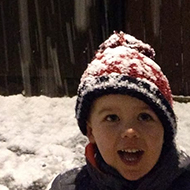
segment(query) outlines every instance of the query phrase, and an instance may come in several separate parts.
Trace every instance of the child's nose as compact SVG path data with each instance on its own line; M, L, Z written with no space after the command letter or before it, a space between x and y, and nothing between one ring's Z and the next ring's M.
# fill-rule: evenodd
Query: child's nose
M138 128L133 125L132 127L128 126L127 127L125 126L122 131L121 136L123 138L139 138L140 134L138 130L136 129Z

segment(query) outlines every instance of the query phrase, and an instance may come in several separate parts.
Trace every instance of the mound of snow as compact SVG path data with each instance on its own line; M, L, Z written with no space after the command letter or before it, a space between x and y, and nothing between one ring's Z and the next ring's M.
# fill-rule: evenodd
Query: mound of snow
M51 98L43 96L26 98L20 95L6 97L0 96L0 121L1 125L0 130L0 148L1 152L0 159L0 190L11 190L15 189L22 190L30 189L41 190L45 190L57 174L78 166L83 165L85 161L84 156L84 148L87 143L87 140L80 132L76 122L74 109L75 105L76 97L70 98L66 97L62 98ZM189 137L190 129L190 122L189 118L190 108L190 104L179 103L175 102L174 108L178 117L178 132L176 140L178 144L186 150L190 155L190 141Z

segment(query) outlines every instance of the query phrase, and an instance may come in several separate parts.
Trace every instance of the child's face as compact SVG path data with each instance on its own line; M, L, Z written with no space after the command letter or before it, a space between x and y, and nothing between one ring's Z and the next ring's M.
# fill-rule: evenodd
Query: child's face
M114 168L125 178L129 180L137 180L142 177L150 171L158 161L162 149L164 134L164 130L162 124L155 113L151 109L147 104L140 100L126 95L107 95L99 98L94 102L92 108L91 113L89 119L87 123L87 135L91 143L95 143L97 146L102 156L106 163Z

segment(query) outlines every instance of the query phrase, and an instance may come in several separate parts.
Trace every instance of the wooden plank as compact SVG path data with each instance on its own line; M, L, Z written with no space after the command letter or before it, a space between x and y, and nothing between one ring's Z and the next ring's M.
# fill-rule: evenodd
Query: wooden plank
M108 1L108 12L107 10L108 17L109 35L111 35L115 29L115 31L120 31L122 30L123 32L124 26L125 17L124 19L125 11L125 5L126 1L120 0L116 0L118 1Z
M190 4L189 0L183 0L181 1L182 5L181 4L182 10L181 9L182 18L182 36L183 58L182 71L182 75L183 95L190 95Z
M18 2L14 0L15 1L5 1L3 2L4 16L4 37L6 37L6 43L4 40L4 45L6 45L4 50L6 53L5 52L6 58L6 74L10 76L16 76L20 77L22 75L21 72L20 60L19 55L19 51L18 44L20 36L19 31L19 26L18 7Z
M155 43L154 42L154 33L153 26L154 20L152 12L153 10L153 6L151 6L151 0L144 0L144 6L143 10L144 20L143 18L144 22L144 27L145 41L151 44Z
M14 1L1 1L1 5L0 3L1 8L0 12L1 16L0 26L1 28L1 45L0 49L2 50L0 54L1 65L0 78L1 78L0 87L1 89L0 94L7 95L16 94L21 93L23 89L23 85L21 80L22 76L20 62L18 45L20 37L19 34L19 25L18 8L18 4L17 0L12 0Z
M5 2L1 1L0 4L0 37L1 35L0 42L0 51L1 49L0 53L1 63L0 76L5 76L8 70L8 53L7 36L6 27L5 23L6 19L5 14L5 5L4 7Z
M181 87L182 81L182 71L181 50L181 32L180 13L181 15L179 1L167 0L169 1L162 0L161 11L161 45L162 59L160 63L163 70L170 82L171 87L174 94L182 94L182 85Z
M144 17L145 35L145 42L149 43L154 49L156 53L155 60L159 65L161 57L160 46L160 0L144 0Z
M134 36L139 39L144 40L144 25L143 8L143 0L128 0L128 2L126 4L126 13L125 17L126 23L126 30L125 32L130 34Z
M28 2L24 0L20 0L18 1L19 7L19 14L20 20L19 18L20 24L20 42L19 46L20 58L20 62L22 70L22 74L23 84L26 96L31 96L31 87L30 76L31 58L31 52L29 35L29 31L28 12Z

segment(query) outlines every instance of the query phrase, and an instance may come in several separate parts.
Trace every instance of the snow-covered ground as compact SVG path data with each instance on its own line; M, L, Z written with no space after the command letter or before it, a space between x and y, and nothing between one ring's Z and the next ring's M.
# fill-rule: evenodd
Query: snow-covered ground
M65 171L76 166L81 166L84 162L84 147L87 142L86 138L81 135L74 117L74 109L76 97L70 98L66 97L62 98L51 98L43 96L26 98L20 95L6 97L0 96L0 179L0 190L43 190L48 189L48 185L58 173ZM180 103L174 102L174 108L178 117L178 128L177 143L185 149L189 155L190 153L190 140L189 136L190 132L190 122L189 118L190 112L190 103Z

